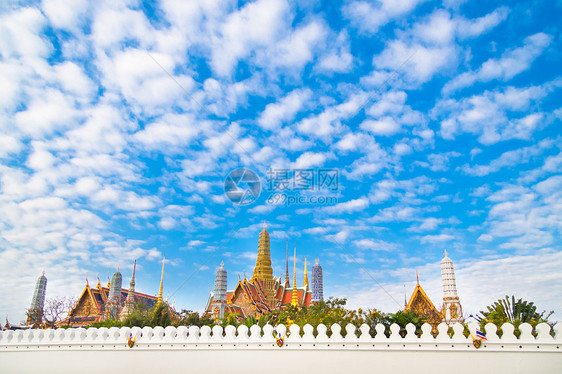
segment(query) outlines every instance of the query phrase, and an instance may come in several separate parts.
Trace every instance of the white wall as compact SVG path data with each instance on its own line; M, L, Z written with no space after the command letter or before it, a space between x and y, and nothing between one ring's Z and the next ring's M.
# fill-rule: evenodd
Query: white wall
M462 326L456 325L453 339L445 334L447 326L440 326L440 333L435 339L429 334L430 325L424 326L424 334L419 338L414 335L414 326L409 326L409 332L405 338L400 338L396 324L392 328L393 334L387 339L381 332L371 339L367 326L362 326L360 338L355 337L353 326L345 327L349 334L343 339L336 324L332 328L334 334L329 339L325 334L325 326L319 326L318 336L314 338L312 326L304 326L304 336L300 336L298 326L291 326L291 335L285 339L283 348L278 347L273 336L273 327L267 326L262 330L256 325L249 330L243 326L237 329L230 325L224 332L218 325L212 330L208 327L153 328L89 329L5 331L0 334L0 373L63 373L67 372L90 373L162 373L183 372L206 373L297 373L302 372L343 373L399 373L404 372L427 373L562 373L562 323L556 326L556 339L549 335L549 326L543 325L537 326L538 336L533 338L530 325L523 324L521 338L514 338L512 325L503 325L504 334L500 340L495 333L495 326L487 325L487 339L478 350L472 345L472 339L462 336ZM131 334L137 339L133 348L127 347L127 339ZM283 334L286 327L278 325L277 330ZM377 327L378 333L383 331L383 325ZM477 326L471 326L473 335Z

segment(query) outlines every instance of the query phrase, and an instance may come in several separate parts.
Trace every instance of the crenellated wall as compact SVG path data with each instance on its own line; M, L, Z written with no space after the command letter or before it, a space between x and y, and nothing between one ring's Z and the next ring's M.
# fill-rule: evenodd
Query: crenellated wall
M316 333L311 325L305 325L302 330L296 325L292 325L282 347L277 347L273 332L287 333L285 326L245 327L203 327L109 328L4 331L0 333L0 373L54 373L77 372L82 374L103 372L154 373L190 372L195 373L296 373L300 372L325 373L451 373L562 373L562 323L554 327L555 336L550 336L550 327L546 324L537 325L535 338L530 325L522 323L520 337L516 339L512 324L502 325L503 334L501 338L497 337L495 324L486 325L487 339L479 349L475 349L471 337L465 338L462 325L455 325L453 337L447 335L447 325L439 325L439 334L434 338L429 324L423 325L421 337L416 337L414 325L408 325L406 337L400 337L398 325L392 325L390 338L384 335L384 325L377 325L375 338L371 337L368 325L361 326L358 337L354 325L345 326L346 336L342 337L340 325L331 326L332 335L328 338L326 325L318 326ZM131 334L136 339L133 347L129 348L126 342ZM470 325L470 330L475 336L476 325Z

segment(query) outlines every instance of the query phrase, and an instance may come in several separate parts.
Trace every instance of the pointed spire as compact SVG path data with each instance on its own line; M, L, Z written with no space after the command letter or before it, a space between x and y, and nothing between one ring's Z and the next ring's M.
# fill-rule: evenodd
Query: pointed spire
M97 284L96 288L99 290L101 290L101 284L99 276L99 273L97 273Z
M291 288L290 287L290 277L288 263L288 237L286 240L286 266L285 281L284 285L285 289Z
M404 283L404 306L405 310L407 306L407 297L406 290L406 286Z
M305 255L304 270L304 274L303 287L309 288L308 274L307 269L307 259Z
M295 242L294 253L294 272L293 285L292 298L291 305L296 306L298 306L298 295L297 288L296 283L297 285L296 270L296 244Z
M107 273L107 280L108 278L107 286L108 290L110 287L110 283L109 270Z
M135 279L136 263L136 258L134 261L134 264L132 276L131 280L130 285L134 290L135 283Z
M157 304L161 304L163 300L162 298L163 290L163 285L164 269L165 261L165 257L164 255L163 260L162 269L160 286L159 291L158 299L157 300Z
M444 257L447 257L447 252L445 248L444 253Z
M86 274L86 282L88 287L89 287L88 276L88 271Z
M419 275L417 270L416 271L417 283L419 286Z
M267 225L266 226L266 221L264 218L264 224L263 228L266 229Z

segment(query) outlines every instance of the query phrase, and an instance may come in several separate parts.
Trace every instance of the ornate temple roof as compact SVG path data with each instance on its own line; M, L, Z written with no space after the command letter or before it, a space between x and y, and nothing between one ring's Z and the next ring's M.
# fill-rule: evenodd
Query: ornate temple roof
M405 309L406 310L414 312L424 316L427 318L427 322L435 328L442 321L443 317L441 313L437 309L421 286L419 282L419 277L418 277L416 286Z

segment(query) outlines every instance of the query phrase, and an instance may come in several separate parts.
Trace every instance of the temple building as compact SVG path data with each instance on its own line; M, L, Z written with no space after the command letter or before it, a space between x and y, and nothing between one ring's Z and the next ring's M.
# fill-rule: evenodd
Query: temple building
M42 324L44 306L46 291L47 279L45 276L45 272L43 271L42 275L38 278L30 307L27 313L27 319L26 324L29 326L37 327Z
M463 322L462 309L457 292L453 263L445 250L444 257L441 262L441 267L443 290L443 305L439 311L431 301L419 283L419 276L417 276L417 284L411 296L409 301L404 309L410 311L417 313L426 317L428 323L432 325L433 331L436 331L438 325L442 322L449 324L453 324L457 322Z
M99 278L96 287L91 287L87 281L85 287L78 300L68 313L68 317L59 322L58 325L63 326L69 325L72 327L78 327L109 319L118 319L123 320L130 314L139 303L150 309L156 306L162 295L164 263L162 269L162 275L160 283L160 292L158 297L142 293L135 291L135 281L136 261L135 259L130 285L128 290L122 288L122 276L118 269L113 275L111 279L104 288L101 284Z
M417 284L405 308L405 310L417 313L426 317L428 323L432 325L432 330L437 332L437 326L441 323L443 318L442 315L434 305L426 293L421 286L419 282L419 276L417 276Z
M222 262L216 274L214 293L210 293L205 312L215 318L221 318L227 314L236 315L239 319L251 316L259 317L261 315L280 310L292 305L297 307L308 306L312 304L312 292L309 285L307 267L305 258L304 278L302 287L297 287L296 268L296 248L294 258L293 284L291 288L288 266L288 247L287 251L285 279L274 277L271 264L270 237L265 225L259 236L256 264L251 278L244 277L239 279L234 289L228 292L226 283L227 273ZM322 281L319 284L321 296Z

